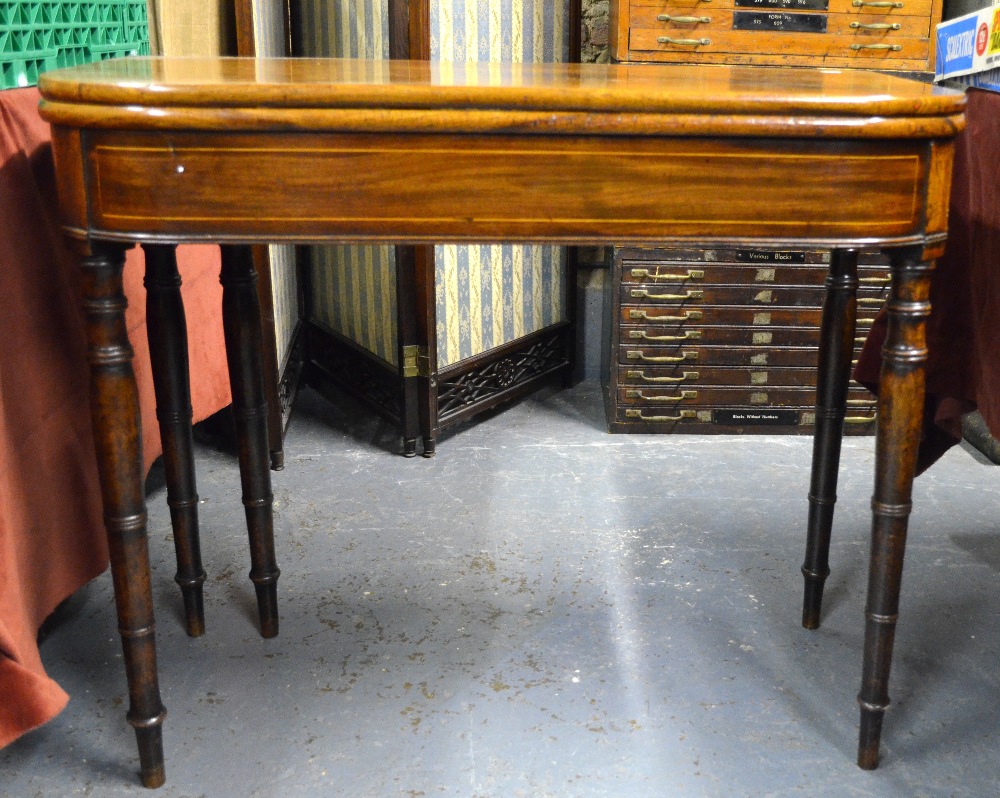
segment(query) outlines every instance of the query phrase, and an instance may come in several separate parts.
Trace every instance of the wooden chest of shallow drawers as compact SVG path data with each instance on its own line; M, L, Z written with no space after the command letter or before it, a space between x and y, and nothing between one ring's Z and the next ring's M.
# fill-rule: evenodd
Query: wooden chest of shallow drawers
M783 433L811 433L814 421L817 352L829 252L747 249L613 248L606 289L605 360L602 369L609 428L612 432ZM864 253L860 258L856 345L859 349L888 289L888 263L881 255ZM852 382L848 398L849 413L845 429L848 434L874 433L875 399L866 389Z
M611 0L611 57L617 61L642 62L741 64L862 68L932 74L934 70L934 26L940 21L943 0Z

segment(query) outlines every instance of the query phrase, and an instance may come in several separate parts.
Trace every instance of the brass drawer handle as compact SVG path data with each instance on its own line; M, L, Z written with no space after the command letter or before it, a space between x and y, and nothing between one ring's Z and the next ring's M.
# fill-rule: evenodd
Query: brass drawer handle
M645 320L653 322L681 322L689 320L700 320L703 315L701 311L685 311L683 315L679 316L665 315L651 315L645 310L640 310L632 309L629 313L629 318L635 320Z
M630 295L634 298L644 298L656 300L670 300L675 301L698 300L702 299L703 295L703 291L688 291L683 294L657 294L651 293L646 289L632 289Z
M645 396L641 390L626 390L626 398L635 399L639 399L644 401L665 403L678 402L689 400L696 399L698 395L698 391L694 390L685 390L674 396Z
M685 351L679 356L646 356L642 351L636 350L628 350L626 354L627 359L632 360L637 360L649 363L677 363L694 360L698 360L698 352Z
M659 415L651 416L645 416L641 410L626 409L626 418L633 418L645 421L658 422L674 422L686 419L691 419L696 417L695 411L687 410L682 410L678 416L663 416Z
M638 379L650 384L670 384L683 382L688 380L695 381L699 379L699 372L683 372L681 377L647 377L644 371L630 370L626 372L627 379Z
M902 49L902 45L878 44L850 44L850 49L855 51L866 50L884 50L896 52Z
M860 318L856 320L856 325L870 325L874 324L875 320L874 318Z
M869 417L867 416L849 416L844 418L844 424L868 424L877 421L877 413Z
M673 16L669 14L661 14L656 17L657 21L672 22L683 24L706 23L711 22L711 18L707 16Z
M639 279L643 279L675 281L683 281L704 278L704 271L689 269L686 274L668 273L660 273L658 268L655 272L651 272L647 269L641 268L633 268L630 273L632 277Z
M859 305L876 305L880 306L884 303L884 299L878 298L867 298L863 297L856 300Z
M698 39L680 39L664 36L662 37L657 37L657 42L663 44L668 44L686 46L697 46L710 44L710 39L706 38Z
M702 331L698 330L691 330L685 331L680 335L650 335L645 331L632 330L629 334L630 339L638 339L656 342L665 342L698 339L702 338Z
M855 343L863 343L867 340L867 336L861 336L859 337L855 337L854 339Z
M871 284L886 285L891 283L891 277L887 276L883 277L867 277L859 278L859 283Z
M866 23L852 22L849 27L852 29L875 30L898 30L901 28L901 24L897 23Z
M871 399L849 399L845 401L847 406L851 406L864 407L874 409L877 400Z
M859 8L863 7L878 8L903 8L905 3L897 1L893 2L885 0L853 0L852 6Z

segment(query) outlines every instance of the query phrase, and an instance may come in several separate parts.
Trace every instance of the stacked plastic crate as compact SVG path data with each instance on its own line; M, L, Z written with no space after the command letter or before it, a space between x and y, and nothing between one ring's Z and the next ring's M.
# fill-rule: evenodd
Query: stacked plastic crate
M33 3L23 0L0 0L0 90L35 85L40 74L47 70L116 57L149 53L149 41L146 0L101 0L97 2L67 2L63 0L41 0Z

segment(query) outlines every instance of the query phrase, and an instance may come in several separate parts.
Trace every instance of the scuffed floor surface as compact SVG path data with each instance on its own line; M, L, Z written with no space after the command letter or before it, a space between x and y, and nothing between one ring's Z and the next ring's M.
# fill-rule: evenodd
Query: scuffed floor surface
M271 641L258 637L236 463L232 455L203 444L197 451L206 582L207 635L191 640L182 632L164 488L150 494L150 542L153 561L168 780L161 797L454 796L485 798L564 796L932 797L996 795L1000 778L1000 583L1000 471L959 447L917 482L882 766L872 774L854 767L873 448L871 438L846 441L824 624L816 633L799 628L801 566L811 441L803 437L611 436L605 433L599 389L587 382L573 390L546 392L443 438L435 460L401 458L392 429L345 400L335 407L307 391L300 396L286 441L286 469L274 476L282 633ZM46 667L74 698L59 719L0 753L0 795L22 797L150 795L140 788L108 575L75 600L75 611L41 648Z

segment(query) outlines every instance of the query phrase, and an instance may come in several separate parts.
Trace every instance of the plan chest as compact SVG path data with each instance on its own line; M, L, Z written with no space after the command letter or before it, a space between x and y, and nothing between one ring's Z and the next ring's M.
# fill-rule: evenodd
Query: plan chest
M606 287L605 360L602 370L609 427L614 432L811 433L815 418L816 369L821 315L829 252L751 249L613 248ZM858 353L889 288L888 260L875 253L862 253L860 263L855 349ZM874 433L876 400L865 388L852 382L849 390L846 434Z
M616 61L858 68L934 74L934 26L941 20L942 0L611 0L611 57Z

